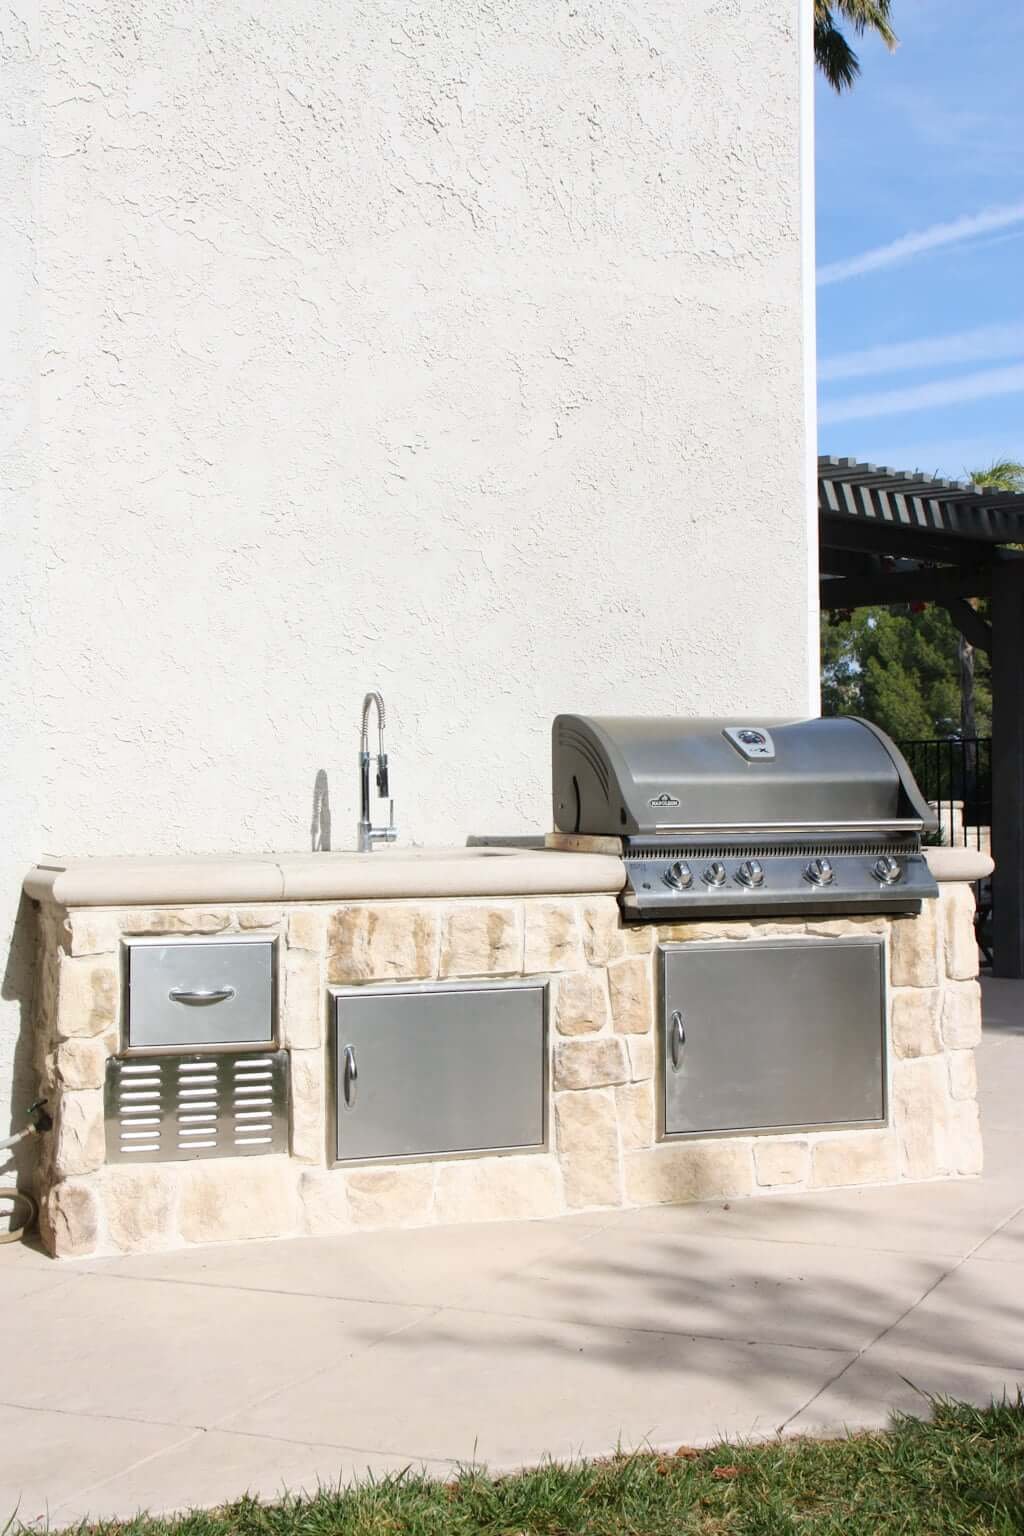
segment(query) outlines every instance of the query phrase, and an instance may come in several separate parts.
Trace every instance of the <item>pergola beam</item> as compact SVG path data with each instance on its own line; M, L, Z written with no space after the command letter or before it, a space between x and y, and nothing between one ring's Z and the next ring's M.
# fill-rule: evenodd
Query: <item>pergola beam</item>
M916 601L936 601L944 604L967 597L983 597L991 593L991 566L970 566L965 568L921 566L915 569L889 572L880 569L870 574L823 578L820 584L821 607L850 609L870 605L896 605Z
M992 628L962 596L947 600L944 604L953 623L970 645L991 655L992 649Z

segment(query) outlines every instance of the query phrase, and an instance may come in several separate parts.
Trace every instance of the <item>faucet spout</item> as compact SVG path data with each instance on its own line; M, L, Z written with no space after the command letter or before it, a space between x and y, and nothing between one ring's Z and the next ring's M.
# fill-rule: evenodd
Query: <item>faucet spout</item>
M388 760L384 749L385 707L381 693L375 689L365 695L362 707L359 760L360 772L360 816L357 826L357 849L364 852L371 851L377 842L394 842L398 835L394 820L394 801L390 798ZM376 785L378 796L389 801L389 818L387 827L374 827L370 813L370 766L375 757L376 764ZM378 751L372 755L369 748L369 716L374 708L377 716Z

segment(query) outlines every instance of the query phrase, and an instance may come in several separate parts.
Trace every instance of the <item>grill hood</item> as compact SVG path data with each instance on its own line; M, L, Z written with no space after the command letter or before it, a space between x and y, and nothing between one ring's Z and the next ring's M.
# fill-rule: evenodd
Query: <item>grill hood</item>
M714 833L745 829L797 832L803 829L934 830L937 822L896 745L877 727L854 717L795 720L680 719L673 717L594 717L559 715L553 724L553 807L555 827L561 832L626 837L672 836L681 833Z

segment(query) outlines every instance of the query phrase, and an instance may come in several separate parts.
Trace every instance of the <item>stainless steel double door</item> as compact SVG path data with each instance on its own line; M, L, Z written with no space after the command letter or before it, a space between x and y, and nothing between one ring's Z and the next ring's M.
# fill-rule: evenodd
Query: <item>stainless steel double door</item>
M665 1135L883 1123L886 1117L884 948L880 940L809 939L804 941L695 943L661 948L662 1122Z

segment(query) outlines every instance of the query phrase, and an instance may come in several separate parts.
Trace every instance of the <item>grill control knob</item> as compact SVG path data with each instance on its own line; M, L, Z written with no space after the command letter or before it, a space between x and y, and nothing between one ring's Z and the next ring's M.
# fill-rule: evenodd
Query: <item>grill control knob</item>
M873 866L873 872L876 878L884 885L891 885L897 883L902 878L902 869L897 860L891 856L887 855L878 859Z
M834 870L829 860L825 858L813 859L807 867L806 874L809 881L819 887L831 884L834 880Z
M737 881L748 888L757 888L764 884L765 877L762 865L756 860L746 860L739 868L736 875Z
M712 887L720 887L726 882L727 874L724 864L719 861L713 861L704 872L702 877L707 884Z
M690 887L693 879L691 870L686 863L676 861L664 875L664 882L675 889L684 890Z

